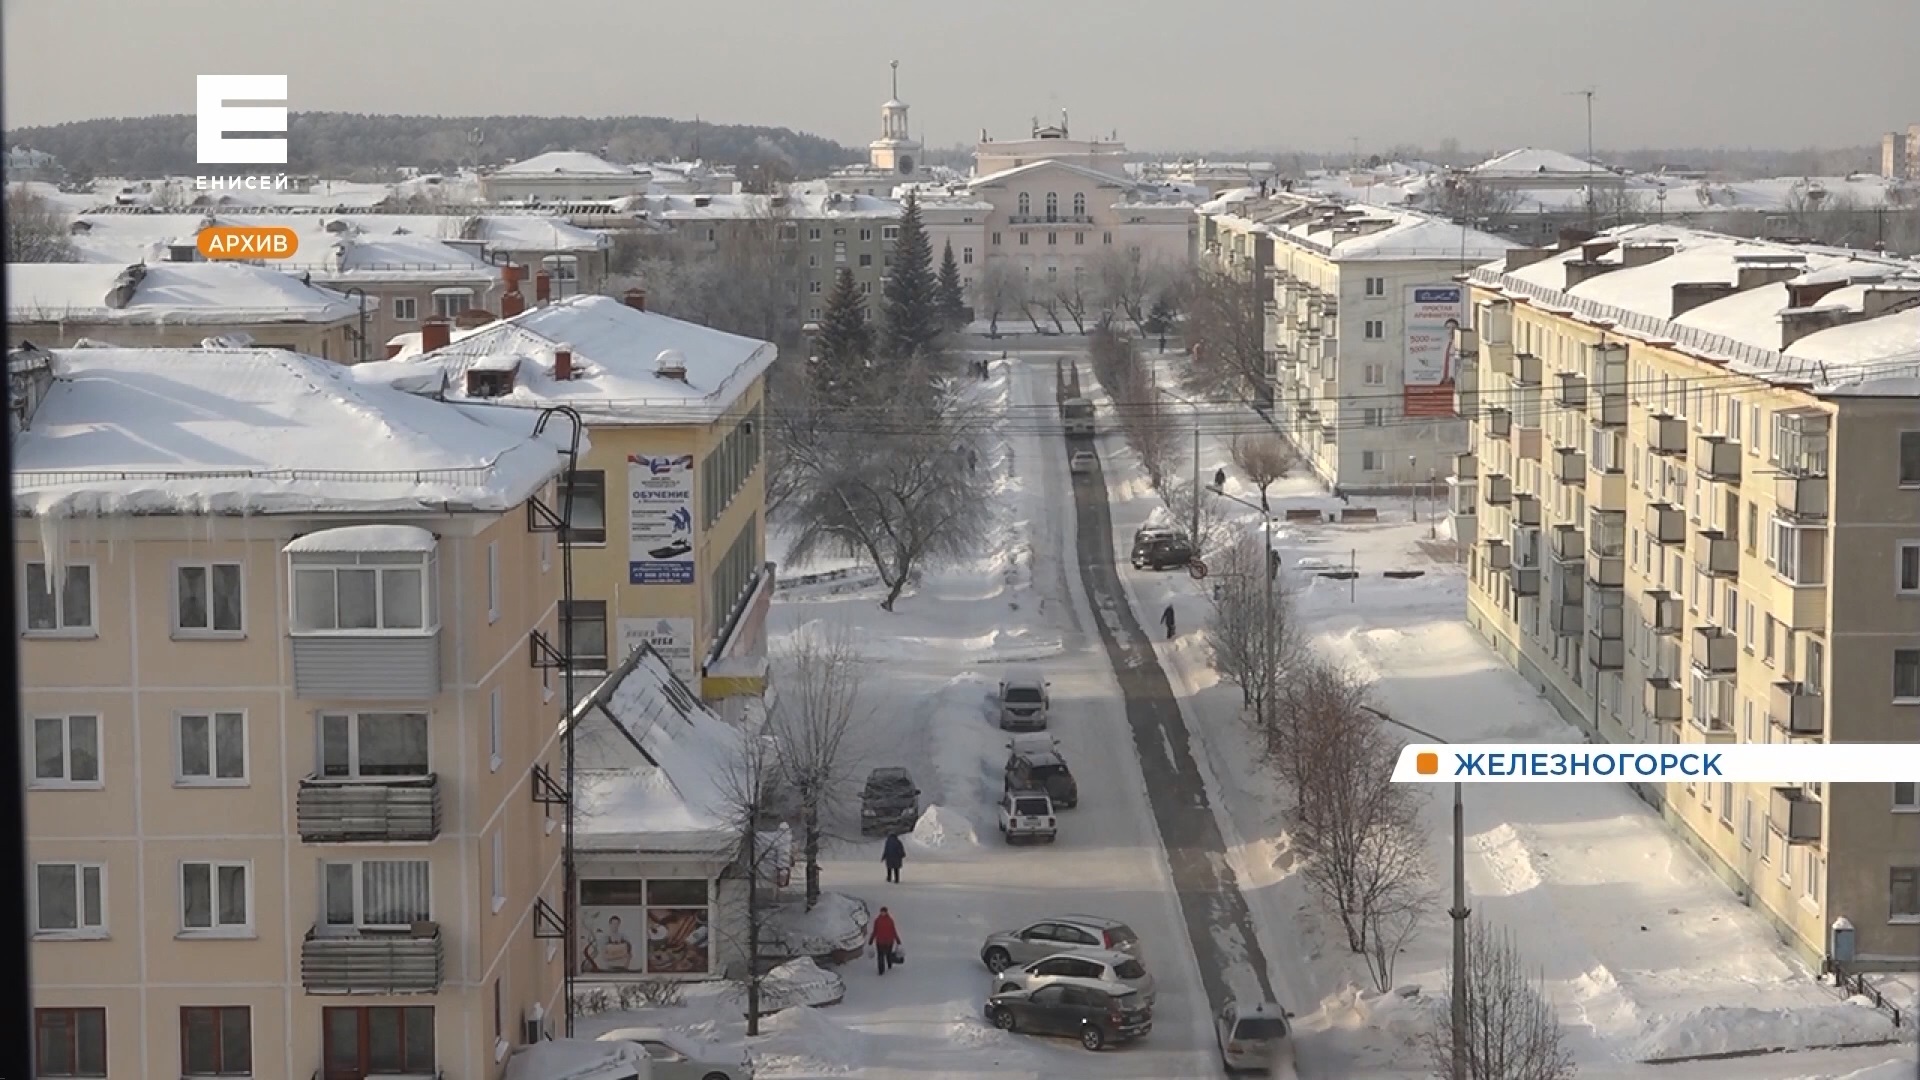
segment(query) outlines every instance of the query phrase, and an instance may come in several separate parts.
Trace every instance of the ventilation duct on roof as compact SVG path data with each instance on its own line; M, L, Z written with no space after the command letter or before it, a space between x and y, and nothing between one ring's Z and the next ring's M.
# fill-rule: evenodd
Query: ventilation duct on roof
M106 296L105 303L109 309L123 309L130 305L137 293L140 285L147 273L145 264L134 264L124 269L120 274Z

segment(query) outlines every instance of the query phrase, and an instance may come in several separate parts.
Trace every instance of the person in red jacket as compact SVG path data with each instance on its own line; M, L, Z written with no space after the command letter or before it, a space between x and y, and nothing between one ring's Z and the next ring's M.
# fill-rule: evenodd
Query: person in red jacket
M902 941L888 909L882 906L870 926L869 941L874 947L879 975L884 976L895 962L896 952Z

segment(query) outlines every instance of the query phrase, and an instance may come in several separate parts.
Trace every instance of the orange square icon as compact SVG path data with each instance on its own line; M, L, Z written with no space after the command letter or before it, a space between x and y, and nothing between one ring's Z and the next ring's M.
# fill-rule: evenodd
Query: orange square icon
M1416 768L1419 775L1433 775L1437 774L1439 767L1438 753L1430 752L1421 752L1416 755Z

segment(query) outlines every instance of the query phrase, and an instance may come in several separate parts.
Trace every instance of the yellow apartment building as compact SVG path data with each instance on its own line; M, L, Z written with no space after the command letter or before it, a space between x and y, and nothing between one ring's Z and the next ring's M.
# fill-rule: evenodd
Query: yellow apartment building
M473 330L453 332L443 347L440 328L428 327L426 352L404 351L392 361L361 367L358 374L489 413L569 406L581 414L593 445L578 465L570 495L574 566L573 667L583 676L578 695L583 698L640 643L648 643L729 719L764 691L766 668L765 620L773 589L773 566L765 560L764 377L776 354L775 346L649 312L637 289L622 300L599 296L570 297Z
M1456 528L1470 546L1469 620L1572 721L1597 738L1620 743L1889 742L1920 739L1920 266L1854 252L1771 244L1657 225L1614 230L1558 251L1518 251L1469 275L1475 319L1454 344L1471 365L1455 388L1474 435L1452 478ZM1641 792L1721 876L1809 958L1828 958L1832 923L1845 917L1857 931L1855 968L1911 969L1920 958L1920 788L1913 784L1677 784Z
M551 446L419 397L354 382L350 369L315 357L262 349L93 349L11 354L20 612L36 1042L40 1073L140 1080L216 1074L354 1080L375 1075L499 1077L512 1046L560 1011L563 961L550 914L562 908L560 808L540 801L557 771L558 689L530 660L532 636L555 636L562 582L549 538L531 532L526 502L551 488L566 459Z

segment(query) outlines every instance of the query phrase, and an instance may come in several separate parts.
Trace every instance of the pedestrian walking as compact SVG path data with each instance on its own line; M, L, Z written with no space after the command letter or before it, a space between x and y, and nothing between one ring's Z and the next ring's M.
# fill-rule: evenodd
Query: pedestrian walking
M899 883L901 869L906 857L904 846L898 834L888 834L883 847L882 860L886 870L888 883Z
M977 471L977 451L970 448L967 455L970 474Z
M1172 640L1175 635L1176 620L1173 606L1169 604L1165 609L1161 618L1165 628L1167 640Z
M1224 468L1219 468L1214 475L1213 487L1216 489L1222 489L1226 480L1226 474Z
M1281 562L1280 553L1273 551L1269 551L1268 556L1270 581L1276 579Z
M870 926L869 941L873 947L879 976L884 976L897 961L896 954L902 943L900 936L888 909L882 906Z

